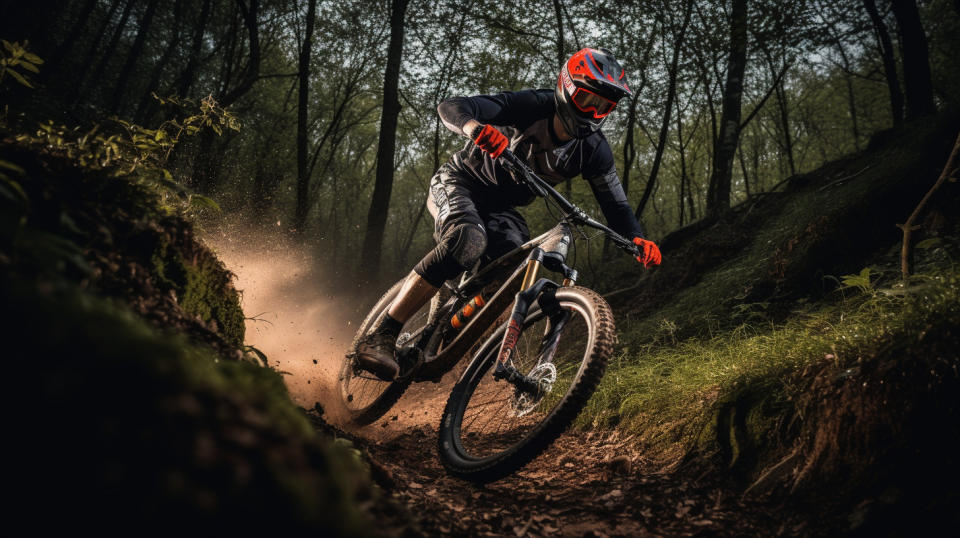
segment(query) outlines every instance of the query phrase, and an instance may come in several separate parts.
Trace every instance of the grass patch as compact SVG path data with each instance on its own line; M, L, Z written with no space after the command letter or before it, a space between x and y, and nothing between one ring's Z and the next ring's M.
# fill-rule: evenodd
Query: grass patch
M940 273L917 276L908 290L844 288L850 296L837 302L809 306L779 325L750 323L711 337L691 338L672 344L667 330L652 343L625 349L613 360L601 386L580 418L582 425L613 426L635 433L663 457L672 458L697 449L716 449L724 453L731 464L735 464L745 443L755 449L770 441L794 406L800 389L797 383L808 368L830 366L841 376L859 362L882 355L893 346L901 348L919 340L937 338L940 328L960 324L960 275L956 266ZM728 426L738 429L730 420L740 423L739 431L722 431Z

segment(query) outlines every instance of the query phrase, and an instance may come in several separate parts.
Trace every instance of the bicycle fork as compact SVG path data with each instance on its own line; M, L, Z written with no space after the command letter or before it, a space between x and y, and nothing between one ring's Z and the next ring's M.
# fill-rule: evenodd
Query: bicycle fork
M534 248L528 258L526 271L521 287L515 298L514 304L497 357L497 364L493 375L496 380L503 379L516 386L518 390L538 397L540 390L539 381L523 374L514 367L511 360L529 310L535 299L549 320L541 344L537 365L552 361L563 329L570 316L569 312L562 309L555 297L555 292L560 286L546 278L536 279L541 265L564 275L563 286L571 285L576 282L577 272L564 264L562 256L554 253L545 253L541 248Z

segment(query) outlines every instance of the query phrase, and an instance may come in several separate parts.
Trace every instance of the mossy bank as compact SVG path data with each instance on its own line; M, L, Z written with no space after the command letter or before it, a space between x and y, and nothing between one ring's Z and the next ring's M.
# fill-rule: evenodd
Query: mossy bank
M6 140L0 146L4 177L0 192L0 292L8 369L6 393L14 405L15 464L12 474L17 516L37 531L78 528L152 533L173 530L180 532L294 530L337 535L367 535L374 530L365 507L378 495L357 452L318 434L305 415L291 403L280 374L243 360L244 315L230 275L216 257L194 238L192 227L178 208L164 200L165 193L116 170L81 167L74 160Z

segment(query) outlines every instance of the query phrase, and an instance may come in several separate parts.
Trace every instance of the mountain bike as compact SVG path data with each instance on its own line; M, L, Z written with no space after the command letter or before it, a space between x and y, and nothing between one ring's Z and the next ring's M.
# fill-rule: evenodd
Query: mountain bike
M566 199L507 149L500 157L516 179L559 209L562 215L555 227L485 266L472 268L459 280L446 283L432 302L406 322L396 345L400 376L388 383L356 367L356 346L378 323L401 288L403 280L393 285L371 310L359 328L350 353L346 355L338 377L339 394L352 422L366 425L378 419L392 407L412 382L437 381L468 355L473 356L449 396L439 428L439 455L448 473L475 482L490 482L508 475L538 456L572 423L599 384L617 340L611 308L598 293L575 284L579 273L565 262L574 243L574 231L582 227L596 228L627 253L638 256L637 245L595 220ZM561 284L538 276L543 269L561 275Z

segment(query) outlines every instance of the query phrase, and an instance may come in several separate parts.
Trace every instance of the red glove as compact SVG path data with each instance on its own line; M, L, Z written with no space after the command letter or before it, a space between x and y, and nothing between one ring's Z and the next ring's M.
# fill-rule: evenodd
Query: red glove
M474 132L479 131L474 138L473 142L481 149L489 154L494 159L498 158L504 150L509 146L509 139L494 127L488 124L482 126L482 129L474 129Z
M638 262L643 263L645 267L649 267L652 265L660 265L662 258L659 248L654 242L637 237L632 240L638 246L640 253L636 258Z

